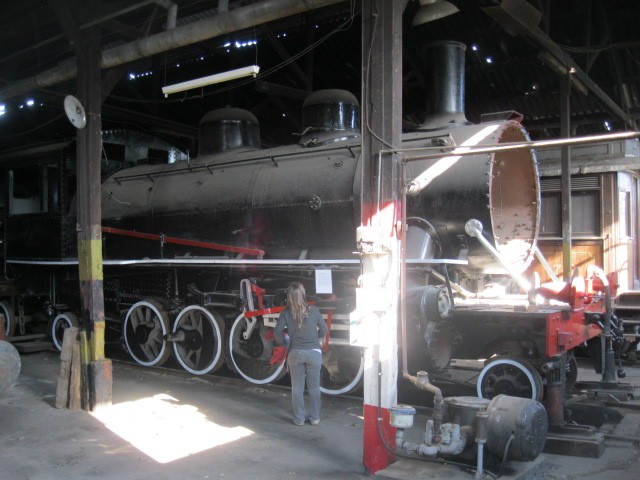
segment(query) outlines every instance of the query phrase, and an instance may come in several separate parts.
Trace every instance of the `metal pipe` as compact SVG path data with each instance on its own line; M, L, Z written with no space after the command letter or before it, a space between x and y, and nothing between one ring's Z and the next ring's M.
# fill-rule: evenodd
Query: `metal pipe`
M163 8L167 9L167 17L165 25L165 29L168 30L176 28L177 18L177 14L178 6L174 3L169 0L156 0L156 3L163 7Z
M442 437L440 432L445 408L442 392L438 387L430 383L428 373L424 371L419 371L415 377L407 373L403 373L403 377L413 383L418 389L426 391L434 395L433 420L433 437L431 441L436 444L441 443Z
M477 445L477 456L476 473L474 477L477 480L484 478L484 467L483 463L484 451L484 446L488 439L488 423L489 413L485 410L476 412L476 430L475 441Z
M535 245L533 250L536 257L537 258L547 274L548 274L552 281L557 282L561 281L559 279L549 264L537 245Z
M150 36L104 51L101 60L101 68L106 69L213 38L225 34L241 30L318 8L339 3L345 0L266 0L262 2L235 9L230 12L213 16L179 27ZM41 88L52 86L76 78L78 69L77 62L73 60L31 77L13 82L0 90L0 99L8 99Z
M223 13L228 11L228 5L229 1L227 0L218 0L218 13Z
M449 281L451 288L462 295L467 298L477 297L478 295L465 289L457 283ZM429 273L441 281L446 283L446 277L434 270Z
M480 221L471 218L465 225L465 230L468 235L477 239L505 269L509 274L525 292L529 292L531 287L529 282L528 282L505 262L499 252L487 241L482 234L483 227Z
M572 233L571 164L571 151L568 145L561 146L561 221L562 243L563 273L563 278L567 279L571 278L572 263ZM568 74L560 77L560 116L561 136L564 138L570 138L570 125L571 121L570 106L570 77Z
M601 336L604 348L602 359L603 364L602 369L602 382L615 382L615 359L611 329L612 305L612 300L610 286L609 282L604 272L601 268L594 266L588 267L593 273L603 284L605 291L605 300L604 327Z
M383 150L381 153L404 153L403 161L407 162L423 160L439 159L445 156L471 156L481 154L493 153L500 151L511 151L527 149L544 149L567 145L579 145L617 140L630 139L640 137L640 131L632 131L609 134L595 135L547 140L543 140L519 142L510 142L479 147L439 146L435 147L396 149ZM405 155L412 152L431 151L437 152L421 155Z
M407 194L406 179L406 168L404 163L401 163L401 187L402 191L401 196L401 215L400 238L401 259L400 264L400 296L401 300L400 305L401 342L402 354L402 371L403 375L408 374L407 332L406 321L406 236L407 230L406 219L407 221L406 210L407 206L406 199Z

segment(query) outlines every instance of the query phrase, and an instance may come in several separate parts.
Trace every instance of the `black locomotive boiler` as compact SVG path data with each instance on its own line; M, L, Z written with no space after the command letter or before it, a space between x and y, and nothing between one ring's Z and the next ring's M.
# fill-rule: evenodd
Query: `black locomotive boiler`
M206 114L200 124L200 152L196 158L172 163L139 165L117 171L104 178L102 193L105 316L121 333L126 350L139 365L161 366L173 353L177 362L194 375L214 372L224 364L247 380L259 384L275 381L285 375L283 364L273 361L275 319L283 307L285 285L294 280L302 282L331 325L328 346L324 352L321 386L324 393L339 394L357 390L364 372L361 350L349 342L349 313L355 309L355 287L361 269L354 234L360 218L361 167L358 101L351 93L326 89L310 95L303 105L303 131L298 144L261 150L258 121L249 111L225 108ZM443 154L438 159L415 161L407 165L407 291L409 347L412 369L444 370L453 356L515 354L520 375L504 374L511 382L505 392L540 398L541 367L549 357L585 341L577 338L550 349L545 332L548 312L525 317L516 314L454 315L456 302L479 305L490 296L509 297L514 281L506 272L523 272L533 259L539 220L539 192L535 156L528 150L462 156ZM15 279L15 289L3 304L8 318L48 318L53 341L59 346L63 328L78 323L78 283L75 262L73 201L68 212L7 216L7 263ZM442 75L434 71L430 80L439 100L421 128L403 135L403 148L422 149L487 146L523 141L529 138L517 118L504 114L477 125L464 120L463 99L464 44L441 41L428 51L453 65ZM330 278L329 286L316 291L318 273ZM53 237L55 248L32 248L38 240L50 243ZM458 260L435 267L431 259Z

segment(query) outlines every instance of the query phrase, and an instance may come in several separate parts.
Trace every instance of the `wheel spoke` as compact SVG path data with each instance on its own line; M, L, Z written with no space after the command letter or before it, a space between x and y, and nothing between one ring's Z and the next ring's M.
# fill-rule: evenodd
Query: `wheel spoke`
M146 355L146 359L147 361L154 358L155 356L151 346L147 343L143 344L140 344L140 347L145 355Z
M196 330L202 334L203 330L203 322L202 315L200 314L194 314L192 320L192 324L195 330Z
M153 357L151 358L156 358L159 354L161 347L161 342L158 342L155 338L151 338L148 343L148 344L150 348L153 353Z
M217 370L223 363L224 358L222 354L224 347L221 331L224 325L223 320L217 312L212 312L200 306L192 305L184 308L178 315L174 324L173 332L181 331L184 335L182 340L173 343L173 350L179 363L188 371L194 374L199 375Z
M331 345L327 351L323 353L323 362L320 381L320 388L323 393L331 395L337 395L350 393L356 390L360 387L364 369L363 359L360 349L347 346L335 346Z
M482 370L478 378L477 391L479 397L486 398L492 398L499 394L505 394L511 396L540 400L542 395L542 380L539 373L535 369L528 361L514 357L502 356L493 358Z
M167 314L157 302L150 300L136 303L129 310L125 319L124 332L124 338L126 346L134 360L144 366L153 366L162 365L167 359L171 351L167 346L164 336L169 331Z
M139 311L138 310L134 310L130 316L132 328L135 330L137 329L140 323L139 315Z
M285 363L275 364L270 363L272 350L274 345L274 340L265 340L264 335L266 330L260 317L249 338L245 340L244 336L248 322L242 313L237 317L232 326L228 341L231 346L230 355L233 367L240 375L248 381L255 384L264 384L276 381L285 374Z
M202 348L198 348L200 349L192 350L189 355L190 357L194 355L195 355L195 360L193 363L195 369L200 364L200 360L202 353Z

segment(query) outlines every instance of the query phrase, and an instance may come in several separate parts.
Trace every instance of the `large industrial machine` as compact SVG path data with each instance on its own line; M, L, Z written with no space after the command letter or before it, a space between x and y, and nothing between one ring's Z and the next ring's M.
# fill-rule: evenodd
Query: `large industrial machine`
M358 100L350 93L327 89L310 95L303 105L303 130L298 144L261 150L258 120L249 112L237 109L219 109L204 116L200 124L200 151L198 157L169 163L148 162L109 173L102 185L105 317L134 361L145 366L161 366L170 356L195 376L214 372L224 364L250 382L258 384L276 381L285 374L284 364L274 360L274 323L284 304L286 285L293 280L303 283L331 326L324 353L321 387L326 394L343 394L359 388L363 371L362 351L353 341L349 315L355 308L355 290L360 267L355 231L359 222L361 174ZM441 74L434 67L429 76L434 97L430 116L420 128L403 135L403 148L431 153L431 157L409 162L405 168L407 190L404 252L407 281L403 294L409 370L445 371L453 358L487 358L478 380L478 395L488 399L504 393L540 401L544 384L560 370L574 376L571 350L602 331L619 332L606 306L609 301L600 277L538 287L523 276L535 258L540 209L536 160L531 150L492 152L466 156L448 155L451 147L490 147L528 140L518 116L508 112L486 117L481 124L470 124L464 117L464 44L442 41L429 47L430 65L448 64ZM6 271L15 288L0 304L12 333L31 323L47 323L55 346L60 347L64 328L79 324L75 207L70 170L58 158L55 163L38 163L48 171L49 190L20 191L13 182L20 177L20 167L14 164L8 172L8 205L22 196L46 206L37 213L13 213L8 209L5 224Z

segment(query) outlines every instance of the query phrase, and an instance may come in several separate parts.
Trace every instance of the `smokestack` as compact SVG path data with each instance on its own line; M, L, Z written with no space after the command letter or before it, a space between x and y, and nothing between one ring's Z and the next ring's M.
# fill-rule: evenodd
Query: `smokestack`
M426 105L427 115L419 130L433 130L470 124L464 114L465 64L465 56L466 46L462 43L454 41L439 41L427 45L425 53L424 63L427 67L427 100Z

